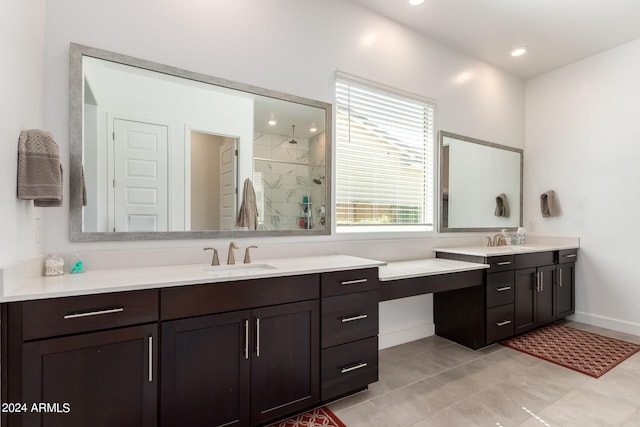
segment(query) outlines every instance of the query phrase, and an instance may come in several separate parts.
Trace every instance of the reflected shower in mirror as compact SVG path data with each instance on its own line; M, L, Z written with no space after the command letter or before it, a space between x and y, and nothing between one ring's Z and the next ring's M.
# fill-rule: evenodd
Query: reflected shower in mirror
M245 231L235 225L242 198L242 184L248 177L253 182L259 214L257 232L266 235L309 234L326 234L330 232L326 219L330 188L324 178L320 186L314 183L313 178L330 176L331 105L220 79L89 47L71 44L71 239L75 241L186 238L232 236ZM87 194L85 207L80 198L83 184Z
M443 131L440 131L440 231L475 231L513 229L522 225L522 182L523 150L492 143Z

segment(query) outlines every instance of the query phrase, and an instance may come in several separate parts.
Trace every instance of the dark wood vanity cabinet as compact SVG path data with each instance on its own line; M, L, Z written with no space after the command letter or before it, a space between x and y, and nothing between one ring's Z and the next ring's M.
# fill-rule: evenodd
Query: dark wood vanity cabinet
M163 360L161 378L162 384L160 425L165 426L249 426L251 417L250 406L250 367L249 330L250 310L162 322L162 348Z
M256 309L162 322L162 371L161 426L242 426L257 425L305 408L318 402L318 335L319 309L317 300L285 304Z
M563 250L558 252L558 258L557 275L555 284L556 298L556 315L557 319L562 319L575 312L575 263L577 256L577 250Z
M305 275L207 285L199 285L161 290L162 369L161 384L161 426L243 426L258 425L313 406L319 402L319 339L320 322L319 275Z
M548 323L552 322L556 319L555 312L554 302L555 293L554 289L555 281L555 265L517 270L515 278L515 334L522 333Z
M363 388L378 379L378 268L163 288L2 304L2 401L28 403L28 413L3 413L2 424L10 427L37 426L247 426L263 425ZM41 402L50 405L35 413L30 405Z
M438 252L436 257L489 264L490 266L485 272L484 295L476 295L472 300L460 291L453 291L451 301L470 301L476 307L482 307L484 311L483 318L485 329L478 328L471 339L457 340L463 331L455 321L468 315L448 313L454 303L443 305L438 302L444 298L436 294L434 298L434 317L436 321L436 334L440 330L448 332L444 336L472 348L482 347L561 319L574 312L575 286L575 262L577 255L577 249L503 255L486 257ZM446 321L449 325L438 325L439 321Z
M486 342L495 342L513 335L514 331L515 299L515 275L512 261L502 261L509 262L509 270L486 274L486 285L485 289L486 305Z
M321 285L321 315L322 319L321 340L321 401L327 401L351 392L364 389L371 383L378 381L378 340L379 318L378 310L379 294L378 269L375 268L322 274Z
M3 322L12 326L3 329L3 401L24 405L22 412L3 413L3 426L63 426L67 427L104 426L157 426L158 357L158 291L137 291L112 294L62 298L4 304L3 309Z

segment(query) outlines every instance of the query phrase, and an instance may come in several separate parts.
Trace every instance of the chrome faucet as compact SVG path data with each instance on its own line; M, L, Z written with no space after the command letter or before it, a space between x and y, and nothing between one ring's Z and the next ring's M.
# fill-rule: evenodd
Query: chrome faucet
M494 235L493 240L493 246L502 246L507 245L509 241L509 237L505 234L501 233L499 234Z
M213 251L213 255L211 263L212 266L218 266L219 264L218 252L217 249L211 247L207 247L203 249L206 250L211 250Z
M239 249L239 247L236 242L232 241L229 246L227 261L227 264L231 265L236 263L235 262L235 258L233 250L235 249Z
M253 246L248 246L245 250L244 263L247 264L251 263L250 255L250 251L248 251L252 248L257 248L257 246L251 245Z

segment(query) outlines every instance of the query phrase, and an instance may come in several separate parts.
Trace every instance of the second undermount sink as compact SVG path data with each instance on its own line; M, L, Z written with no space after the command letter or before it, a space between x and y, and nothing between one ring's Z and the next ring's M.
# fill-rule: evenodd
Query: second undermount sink
M269 264L263 263L257 263L253 264L235 264L212 266L204 267L204 271L209 273L232 274L245 274L256 273L267 270L272 270L278 268Z

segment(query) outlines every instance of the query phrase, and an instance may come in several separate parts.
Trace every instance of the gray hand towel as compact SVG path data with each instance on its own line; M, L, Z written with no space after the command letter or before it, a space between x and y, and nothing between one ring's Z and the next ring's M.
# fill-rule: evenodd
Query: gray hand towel
M257 225L258 213L255 192L251 181L248 177L244 182L243 195L243 199L239 213L236 226L239 227L246 227L250 230L257 230Z
M540 195L540 200L541 212L543 217L552 217L560 215L560 210L553 189L545 192Z
M496 197L496 207L494 213L495 216L508 218L510 214L508 201L506 196L503 192Z
M17 194L18 198L26 200L34 200L35 206L61 206L63 193L62 168L60 164L59 147L49 132L37 129L22 131L19 138L18 155L18 183Z

